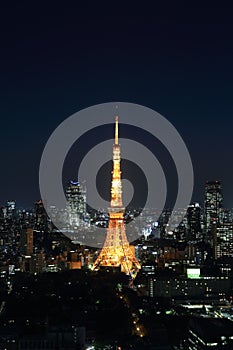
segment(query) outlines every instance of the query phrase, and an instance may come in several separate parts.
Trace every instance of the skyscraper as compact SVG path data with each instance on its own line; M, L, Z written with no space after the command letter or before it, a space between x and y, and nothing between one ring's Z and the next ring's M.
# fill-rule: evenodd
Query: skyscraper
M233 226L232 222L226 222L221 224L216 228L216 232L217 242L215 247L214 256L215 258L219 258L224 256L228 256L232 257L233 255Z
M84 218L86 213L86 189L77 181L69 181L69 183L67 187L66 188L67 210L68 216L68 221L69 225L79 226L81 222L81 220L79 220Z
M223 204L222 189L220 181L207 181L205 187L205 216L205 228L207 235L211 230L212 222L221 223L222 211Z
M201 232L201 208L199 204L197 203L193 203L188 206L187 212L188 236L188 240L195 240L200 237L199 236Z
M20 234L20 251L21 255L26 256L31 256L33 252L33 228L29 227L25 228L23 228Z
M109 211L109 222L106 239L103 247L97 259L94 264L93 268L97 269L101 266L120 267L121 271L134 277L140 266L140 265L135 256L134 246L130 246L127 239L124 222L124 214L125 208L123 207L122 196L122 190L121 173L120 164L121 160L120 153L120 146L118 142L118 116L116 116L115 127L115 142L113 146L113 166L111 188L111 201Z
M35 202L35 225L37 229L45 229L47 227L47 223L48 219L47 220L47 215L44 204L42 201L43 200L39 200Z
M6 215L8 219L11 219L16 216L16 201L14 200L8 200L7 202L6 211Z

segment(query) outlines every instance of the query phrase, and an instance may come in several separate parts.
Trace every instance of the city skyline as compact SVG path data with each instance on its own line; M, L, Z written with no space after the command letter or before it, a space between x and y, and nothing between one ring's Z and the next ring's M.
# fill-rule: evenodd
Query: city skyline
M233 64L233 5L206 1L202 3L154 2L114 2L39 2L4 2L1 7L0 36L1 53L0 58L1 171L0 178L0 349L17 350L62 349L79 350L184 350L233 350L233 173L232 154L233 104L232 100Z
M220 180L211 180L206 180L203 184L203 197L201 201L196 200L198 199L193 198L188 205L184 208L177 208L180 210L187 210L192 203L197 203L204 212L205 208L206 192L206 185L209 183L215 183L221 185L221 195L222 197L221 202L221 209L227 209L231 211L233 210L233 208L225 206L225 201L223 189L224 185ZM85 199L85 206L89 204L87 199L88 193L88 188L86 187L85 180L81 181L78 181L78 178L69 179L64 182L64 190L67 198L67 189L69 192L69 186L71 189L73 185L74 189L77 186L85 189L82 189ZM28 205L24 206L20 205L18 201L14 198L7 198L7 200L0 203L0 207L11 206L11 202L20 210L31 210L36 203L42 199L36 198ZM168 209L172 211L172 207L168 206L164 206L164 210ZM105 209L101 207L95 208L91 208L89 209L100 210ZM131 207L131 209L140 209L139 205L134 207ZM160 209L155 207L149 208L144 208L148 210L153 209ZM69 205L69 199L67 199L67 205ZM106 186L107 190L110 186ZM103 198L106 200L106 197ZM85 211L87 210L85 207ZM105 188L105 191L107 192ZM106 210L107 213L107 207ZM107 168L108 171L108 167Z

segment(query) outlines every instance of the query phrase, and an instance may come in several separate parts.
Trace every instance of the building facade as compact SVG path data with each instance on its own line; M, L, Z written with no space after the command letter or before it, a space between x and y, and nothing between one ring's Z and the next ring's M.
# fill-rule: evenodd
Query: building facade
M211 231L211 227L213 222L216 222L217 224L221 223L222 216L223 202L222 189L221 182L219 181L207 181L205 185L205 198L204 213L205 225L205 229L207 236Z
M86 214L86 188L78 182L76 181L69 181L68 185L66 188L67 209L67 213L68 225L73 226L80 226Z

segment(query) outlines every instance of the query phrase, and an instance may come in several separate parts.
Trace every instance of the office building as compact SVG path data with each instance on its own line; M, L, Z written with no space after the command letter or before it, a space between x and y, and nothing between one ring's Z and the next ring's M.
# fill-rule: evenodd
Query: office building
M213 299L218 300L222 300L229 296L230 290L230 279L226 276L220 276L216 277L212 276L203 276L203 277L196 275L190 276L188 277L178 277L174 278L164 277L165 278L153 277L149 278L148 283L149 283L148 288L149 296L153 298L180 299L209 300Z
M194 241L200 238L201 232L201 208L199 204L197 203L192 203L192 204L188 206L187 213L187 239L191 241Z
M80 184L79 182L75 181L69 181L69 183L67 187L66 188L67 210L68 220L68 224L75 227L75 226L79 226L81 225L86 214L86 191L85 187Z
M221 182L219 181L207 181L205 185L205 199L204 212L205 226L205 230L207 235L207 237L209 233L210 235L212 223L215 222L218 224L221 223L222 216L223 200Z
M33 252L33 228L29 227L22 229L20 235L20 254L24 256L31 256Z

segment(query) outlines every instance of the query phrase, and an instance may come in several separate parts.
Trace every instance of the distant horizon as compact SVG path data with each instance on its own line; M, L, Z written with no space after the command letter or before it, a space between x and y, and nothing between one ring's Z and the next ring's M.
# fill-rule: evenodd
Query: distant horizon
M39 195L38 198L32 201L30 205L29 202L25 203L21 199L11 198L6 199L4 203L4 201L0 202L0 207L5 207L7 203L7 201L12 201L10 200L16 201L16 207L19 209L32 209L34 205L36 202L41 200L41 198ZM203 198L200 200L195 200L195 198L193 199L192 200L189 204L196 203L198 203L203 210L204 206L204 196L205 188L204 186L207 181L213 182L218 181L220 181L222 187L223 199L223 209L226 209L233 210L233 205L232 207L225 205L224 192L223 183L218 179L214 179L210 180L206 180L203 186ZM73 180L69 179L68 181L67 179L67 184L70 181L77 181L81 183L86 181L85 180L81 181L74 179ZM172 209L172 206L167 206L162 209ZM87 189L87 199L88 199L88 187ZM95 209L97 210L101 209L99 208ZM156 208L151 208L154 209L158 209ZM87 204L88 204L88 200L87 200ZM134 209L138 209L137 207Z

